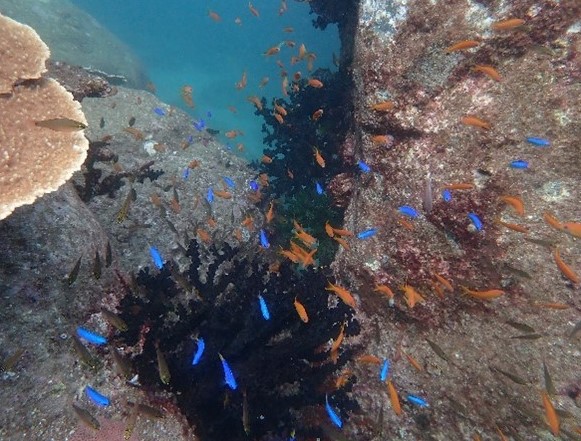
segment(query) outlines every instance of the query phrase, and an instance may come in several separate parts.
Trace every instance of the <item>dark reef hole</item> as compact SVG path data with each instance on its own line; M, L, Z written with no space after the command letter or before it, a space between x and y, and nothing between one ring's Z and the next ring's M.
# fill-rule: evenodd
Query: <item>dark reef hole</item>
M323 409L326 393L332 393L334 404L346 419L348 410L357 410L357 404L347 397L345 390L333 391L328 381L332 373L340 370L352 355L350 349L342 350L336 364L330 361L328 341L337 337L344 322L346 336L357 335L360 330L350 308L341 302L333 307L328 307L327 276L324 271L312 269L299 270L285 263L280 266L280 273L267 275L267 264L261 255L248 255L227 245L218 250L214 247L202 248L192 240L187 251L192 263L178 285L169 268L173 263L167 262L161 271L152 272L147 268L138 273L132 292L121 301L122 317L128 322L130 331L123 334L124 343L133 346L143 342L143 352L133 359L142 385L147 388L169 388L177 398L179 406L202 440L248 440L242 421L245 393L249 418L250 436L254 439L267 439L271 436L287 436L293 429L300 433L321 436L317 424L306 426L305 421L313 422L312 407ZM156 344L163 353L172 376L168 386L161 383L157 361ZM233 370L239 387L231 391L226 384L218 353L222 354ZM207 345L199 365L192 366L191 361L196 348L195 337L202 337ZM296 296L309 313L309 323L301 322L293 303ZM272 317L267 321L261 315L257 294L264 296ZM323 410L318 418L327 418Z

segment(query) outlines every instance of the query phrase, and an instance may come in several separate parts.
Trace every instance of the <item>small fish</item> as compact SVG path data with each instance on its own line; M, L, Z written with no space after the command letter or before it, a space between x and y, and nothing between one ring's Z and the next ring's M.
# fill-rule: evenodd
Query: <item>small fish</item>
M124 439L128 441L131 437L135 428L139 411L137 406L130 412L130 413L127 419L126 424L124 431Z
M530 333L528 334L513 336L509 337L512 339L531 340L535 340L543 337L547 335L546 334L542 334L534 333L535 334Z
M164 116L166 115L166 111L163 109L159 107L155 107L153 110L155 114L159 115L160 116Z
M329 404L328 397L329 396L325 395L325 408L328 415L332 423L336 426L341 429L343 424L341 419L340 417Z
M72 406L76 414L83 423L95 430L100 430L100 424L98 420L86 410L78 406L73 403Z
M156 408L143 404L138 404L137 408L140 415L143 415L149 418L158 419L163 419L164 417L164 413L160 410Z
M542 390L542 399L545 410L546 419L553 435L558 436L560 431L560 419L556 412L554 407L547 392Z
M105 407L109 406L110 402L109 398L103 395L96 390L90 386L86 386L85 391L85 392L87 396L91 401L94 404L101 407Z
M128 122L129 127L133 127L135 125L136 119L136 118L132 116L132 118L131 116Z
M255 191L255 192L259 190L259 185L256 181L252 180L250 181L249 182L249 186L251 189L251 190Z
M320 183L317 180L315 187L317 194L322 195L324 194L324 190Z
M105 121L104 117L101 117L100 119L99 126L100 128L104 128L105 126Z
M543 362L543 368L544 376L545 388L548 394L552 395L556 395L556 390L551 377L547 366L544 360Z
M156 344L156 352L158 368L159 377L163 384L168 385L171 380L171 374L166 360L163 353L159 348L159 344Z
M362 231L355 236L359 239L366 239L375 235L377 231L376 227Z
M205 121L202 119L198 120L200 121L192 121L192 124L195 129L199 132L203 131L206 126Z
M426 341L434 352L441 358L445 361L448 362L450 361L448 356L441 348L441 347L434 342L426 338Z
M38 127L48 128L55 131L66 132L72 132L86 129L87 125L81 122L66 118L57 118L53 119L49 119L40 121L35 121L35 125Z
M264 319L266 320L270 320L270 313L266 302L263 296L259 294L258 296L261 313Z
M259 234L260 242L262 248L266 249L270 247L270 244L267 238L266 233L264 230L265 229L261 229Z
M445 202L450 202L452 198L452 195L450 191L451 190L445 189L442 192L442 197Z
M414 208L410 206L405 205L399 207L398 210L400 213L411 218L416 218L418 217L418 213Z
M526 141L531 144L537 147L549 147L551 144L550 140L546 139L547 138L535 137L525 137Z
M529 168L529 164L527 161L518 159L520 160L515 160L510 162L510 167L516 169L527 169Z
M92 368L97 369L100 365L100 361L93 357L77 336L73 335L72 337L74 348L82 362Z
M105 308L101 308L101 312L104 318L112 325L120 331L124 332L128 330L128 327L126 323L121 317Z
M491 371L499 373L510 379L512 381L516 383L521 385L525 385L530 384L526 380L517 375L507 371L505 371L495 366L490 365L489 368Z
M237 383L233 373L229 365L222 355L219 352L218 354L221 361L224 373L224 378L225 382L228 386L230 389L235 390L237 389Z
M430 213L433 207L433 195L432 180L429 175L425 180L424 187L422 194L422 204L423 208L426 213Z
M111 351L117 372L125 379L129 379L132 377L133 369L131 362L125 357L114 347L112 346Z
M73 268L69 274L66 279L68 285L70 286L76 281L80 268L82 258L82 254L75 264Z
M203 338L200 337L196 340L197 344L197 348L192 360L192 365L197 365L200 361L203 355L205 348L205 342Z
M510 320L509 320L505 322L505 323L514 328L523 332L528 333L536 333L535 329L530 326L523 323L517 322Z
M364 162L360 160L357 163L358 166L360 170L364 173L369 173L371 172L371 168Z
M408 394L406 398L407 401L417 406L422 407L429 407L428 403L423 399L419 397L414 395Z
M102 271L102 265L100 255L98 251L98 249L96 252L94 261L93 266L93 274L96 280L100 279Z
M128 193L122 205L117 214L116 219L116 223L121 223L126 219L127 219L131 203L137 199L137 195L135 189L131 188Z
M185 180L187 180L189 176L190 172L190 171L189 167L186 167L182 172L182 178Z
M18 361L21 358L25 351L23 348L19 348L16 352L6 359L4 362L0 363L0 372L6 372L11 371Z
M110 242L108 240L106 247L105 261L105 265L108 269L112 263L112 250Z
M84 340L92 344L99 345L103 345L108 342L107 338L101 335L88 330L82 327L77 327L76 330L77 335Z
M236 186L235 182L229 177L227 176L223 176L223 179L226 185L230 188L235 188Z
M382 367L380 371L380 380L381 382L385 382L386 381L388 377L390 364L388 360L386 359L384 359Z
M483 227L482 221L481 220L477 214L473 212L472 212L468 214L468 217L474 227L477 231L481 231Z
M214 193L212 187L209 187L208 191L207 192L206 199L208 202L209 203L213 203L215 198L214 197Z
M308 323L309 319L306 309L303 304L298 301L296 297L295 296L294 305L294 306L300 318L304 323Z
M160 253L156 247L152 246L150 246L150 254L154 264L156 268L161 270L164 266L164 262Z

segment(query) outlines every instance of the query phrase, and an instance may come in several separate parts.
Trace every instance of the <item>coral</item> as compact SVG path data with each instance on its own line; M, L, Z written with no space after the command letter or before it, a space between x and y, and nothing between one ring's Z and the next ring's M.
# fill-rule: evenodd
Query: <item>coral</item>
M86 125L86 121L78 102L74 101L72 96L53 79L31 79L32 76L37 76L45 69L37 66L46 60L48 52L36 34L26 26L18 28L16 22L1 16L2 25L17 27L13 32L2 32L0 39L0 46L2 53L12 54L15 47L32 52L33 55L26 57L18 54L3 61L3 69L10 69L10 74L3 73L5 81L11 81L11 88L4 85L2 91L10 93L0 94L0 117L2 121L2 131L0 135L0 219L7 217L16 207L31 203L41 195L55 190L70 178L75 170L79 169L87 156L88 142L81 131L65 131L36 126L34 122L60 118L67 118ZM20 35L20 44L10 40L14 35ZM30 63L31 67L23 67L21 63ZM30 80L22 83L18 80Z

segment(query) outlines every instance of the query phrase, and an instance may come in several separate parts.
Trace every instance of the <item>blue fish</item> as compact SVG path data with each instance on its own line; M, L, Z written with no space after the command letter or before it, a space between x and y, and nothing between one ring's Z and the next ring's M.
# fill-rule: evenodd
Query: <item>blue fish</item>
M232 150L232 146L230 142L226 142L225 146L227 150L231 151Z
M364 162L360 160L357 163L358 166L360 170L364 173L369 173L371 172L371 168Z
M483 226L482 222L478 215L476 213L472 212L468 214L469 221L470 220L477 231L481 231Z
M249 187L254 191L258 191L259 189L259 185L256 181L252 180L250 181L249 182Z
M192 365L197 365L200 361L205 349L205 343L203 338L198 338L197 341L197 349L193 357L192 361Z
M328 415L333 424L337 426L338 428L342 428L343 423L340 417L333 409L330 405L328 400L328 396L326 394L325 399L325 407Z
M511 161L510 166L511 168L520 169L526 169L529 167L529 163L527 161L518 159L520 160L517 160Z
M193 135L189 135L186 141L187 141L188 144L191 144L193 141Z
M185 180L187 180L189 176L190 171L189 167L187 167L183 170L182 174L182 178Z
M227 362L224 358L219 352L218 354L221 361L224 373L224 377L225 383L231 388L229 389L236 390L237 388L237 383L233 373L230 367Z
M192 121L192 123L195 129L199 132L200 132L204 129L206 125L204 120L202 119L198 120L200 121Z
M76 332L79 337L85 340L90 343L97 345L103 345L107 343L107 338L99 334L97 334L82 327L77 327Z
M322 195L323 195L324 191L323 187L321 186L319 182L318 183L317 181L315 186L317 194Z
M542 147L549 147L552 143L547 139L539 137L527 137L526 140L529 143L535 145L533 146Z
M153 109L154 113L155 113L160 116L164 116L166 115L166 111L163 109L159 107L157 107Z
M211 111L208 110L206 114L209 119L210 117L211 119L212 115Z
M445 202L450 202L452 198L452 193L447 189L446 189L442 191L442 197Z
M86 386L85 391L85 392L87 396L93 404L94 404L101 407L105 407L109 406L110 402L110 399L97 391L90 386Z
M162 257L160 253L156 247L152 246L150 246L150 254L154 264L156 268L161 270L163 268L164 264Z
M214 193L212 187L209 187L208 191L207 192L206 199L209 203L213 203L214 199Z
M398 210L400 213L411 218L416 218L418 217L418 213L414 208L410 206L405 205L399 207Z
M265 320L269 320L270 318L270 313L267 305L265 300L262 295L259 294L258 297L261 311L262 315Z
M226 184L229 188L235 188L235 183L230 177L226 176L224 176L223 179Z
M266 249L270 247L270 244L267 238L266 233L264 229L262 229L261 228L259 238L260 236L260 241L262 248Z
M357 234L357 238L360 239L365 239L371 237L375 235L377 231L375 228L371 228L363 231Z
M386 359L385 358L380 372L380 381L385 382L387 379L389 372L390 362Z
M419 397L409 394L408 393L406 400L411 403L417 406L422 407L429 407L428 403L423 399Z

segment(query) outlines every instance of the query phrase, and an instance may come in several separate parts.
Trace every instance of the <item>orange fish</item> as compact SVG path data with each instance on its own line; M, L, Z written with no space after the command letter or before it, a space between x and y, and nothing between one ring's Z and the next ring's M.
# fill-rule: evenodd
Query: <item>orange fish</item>
M246 100L254 104L259 111L262 111L263 106L261 101L259 97L255 96L250 96L246 98L248 99Z
M524 216L525 213L524 208L524 203L522 199L518 196L511 196L505 195L507 196L502 196L501 195L500 200L511 206L519 216Z
M227 191L218 190L214 190L214 194L219 197L225 199L231 199L233 194Z
M504 227L524 234L528 234L529 230L525 227L517 224L505 222L497 218L495 221L498 225L504 226Z
M253 6L251 2L249 2L248 5L248 7L252 15L256 16L254 17L259 17L260 15L258 10Z
M442 189L455 190L470 190L475 188L475 185L470 183L453 183L442 186Z
M281 248L281 249L279 252L279 254L288 259L292 261L291 262L295 263L299 263L300 260L297 255L290 250L286 250Z
M279 105L275 102L274 103L274 107L276 112L283 116L287 116L288 113L285 108Z
M192 96L193 92L193 88L192 87L188 85L184 85L181 89L181 97L188 107L193 108L194 106L193 98Z
M411 286L406 284L402 288L406 296L406 301L410 309L412 309L417 303L424 302L425 300L416 290L416 289Z
M376 145L388 145L392 142L392 138L391 135L373 135L371 138L372 143Z
M447 289L450 291L454 291L452 284L446 279L442 276L436 273L433 273L434 276L440 284L441 284Z
M314 88L321 88L325 85L319 80L314 78L310 78L308 81L308 86L310 86Z
M302 77L302 75L300 71L298 71L293 74L293 80L295 81L299 81Z
M502 79L501 75L498 72L493 66L489 65L476 65L471 69L475 72L478 72L483 73L492 79L498 82L500 82Z
M311 52L307 54L307 69L310 73L313 70L313 66L314 62L316 59L316 54Z
M354 233L345 229L333 228L334 233L339 235L342 236L354 236Z
M356 305L356 301L355 300L349 291L342 287L337 285L335 285L329 282L329 285L325 288L327 291L331 291L337 294L342 301L349 306L355 309Z
M334 233L333 229L327 221L325 224L325 230L328 236L332 238L333 236L334 238Z
M265 56L272 56L277 54L280 52L280 48L278 45L270 48L262 54Z
M478 117L471 115L464 115L460 120L462 124L475 127L486 130L488 130L491 128L491 124L488 122Z
M307 312L304 306L304 305L297 300L297 297L295 297L294 302L294 306L300 318L304 323L308 323L309 319Z
M237 130L232 130L225 132L225 136L230 139L232 139L240 135L244 135L243 134L241 131Z
M350 250L350 246L348 244L343 238L335 236L335 237L332 238L339 243L345 250Z
M371 108L376 111L381 112L386 112L390 111L394 108L394 104L393 101L387 100L372 105Z
M572 282L572 283L577 284L581 282L581 279L577 273L568 265L564 262L560 256L559 250L556 247L553 251L553 256L557 266L564 276Z
M558 230L562 230L563 226L561 222L553 215L549 212L545 211L543 215L544 220L552 227Z
M316 147L313 147L314 156L318 165L322 168L325 168L325 161L323 157L321 155L319 151Z
M323 115L324 112L323 109L317 109L311 116L311 120L316 121L320 119Z
M269 208L265 216L267 224L268 222L269 224L272 220L274 216L274 212L273 210L274 206L273 201L271 201L269 207Z
M386 285L376 285L374 289L375 292L380 292L386 295L389 299L393 299L394 298L394 294L392 290Z
M306 47L303 42L299 48L299 50L298 59L300 60L304 59L307 53Z
M284 43L287 47L291 48L295 47L296 44L295 41L289 40L285 40Z
M545 413L547 422L554 436L558 436L560 431L560 420L558 415L551 401L547 392L542 390L542 397L543 405L545 409Z
M232 106L228 106L228 110L233 113L236 114L237 112L237 111L236 107Z
M261 173L260 175L259 173L258 179L261 186L266 187L269 185L269 178L267 174L265 173Z
M336 352L339 348L341 344L344 339L344 335L345 323L344 321L341 326L340 331L336 339L335 338L332 344L331 351L332 352Z
M283 116L278 113L273 113L274 118L276 119L279 124L283 124L284 123L284 119Z
M399 397L395 388L393 385L391 380L387 380L387 387L390 398L391 405L396 415L400 415L402 411L400 402Z
M244 70L240 81L236 83L235 84L236 89L240 90L245 88L247 84L247 74Z
M294 32L294 28L292 27L285 27L284 29L283 27L283 32L287 33L291 33Z
M464 286L459 287L468 295L474 298L481 300L492 300L501 296L506 293L504 291L499 289L495 289L483 291L477 291L471 290Z
M267 85L269 81L269 77L266 76L262 78L258 86L259 88L263 88Z
M372 364L379 365L381 364L381 360L377 357L372 355L361 355L357 360L358 362L368 364Z
M411 365L418 371L423 371L423 367L420 364L415 358L410 355L406 353L402 351L402 352L406 357Z
M346 385L349 379L353 374L352 370L347 369L339 375L335 381L335 389L339 389Z
M271 164L273 161L274 160L270 157L266 155L263 155L261 159L261 162L265 164Z
M285 76L282 78L281 89L284 96L288 96L288 78L289 77Z
M499 21L492 24L491 27L493 30L498 31L511 30L515 28L519 27L524 24L525 21L523 19L513 18L512 19L508 19Z
M457 51L464 50L476 47L480 44L478 41L474 40L465 40L457 43L448 47L445 49L446 53L449 53Z
M210 10L208 10L208 14L211 19L216 22L220 22L222 20L220 15L214 11Z
M295 233L297 238L310 248L311 248L316 245L317 241L317 239L303 230L304 231L299 231Z
M201 228L198 228L197 231L197 235L202 241L206 243L210 243L211 241L211 237L209 233L205 230Z
M571 235L576 237L581 238L581 223L575 222L566 222L561 224L563 230L570 234Z
M238 151L243 152L245 148L243 143L238 143L237 146L236 145Z

